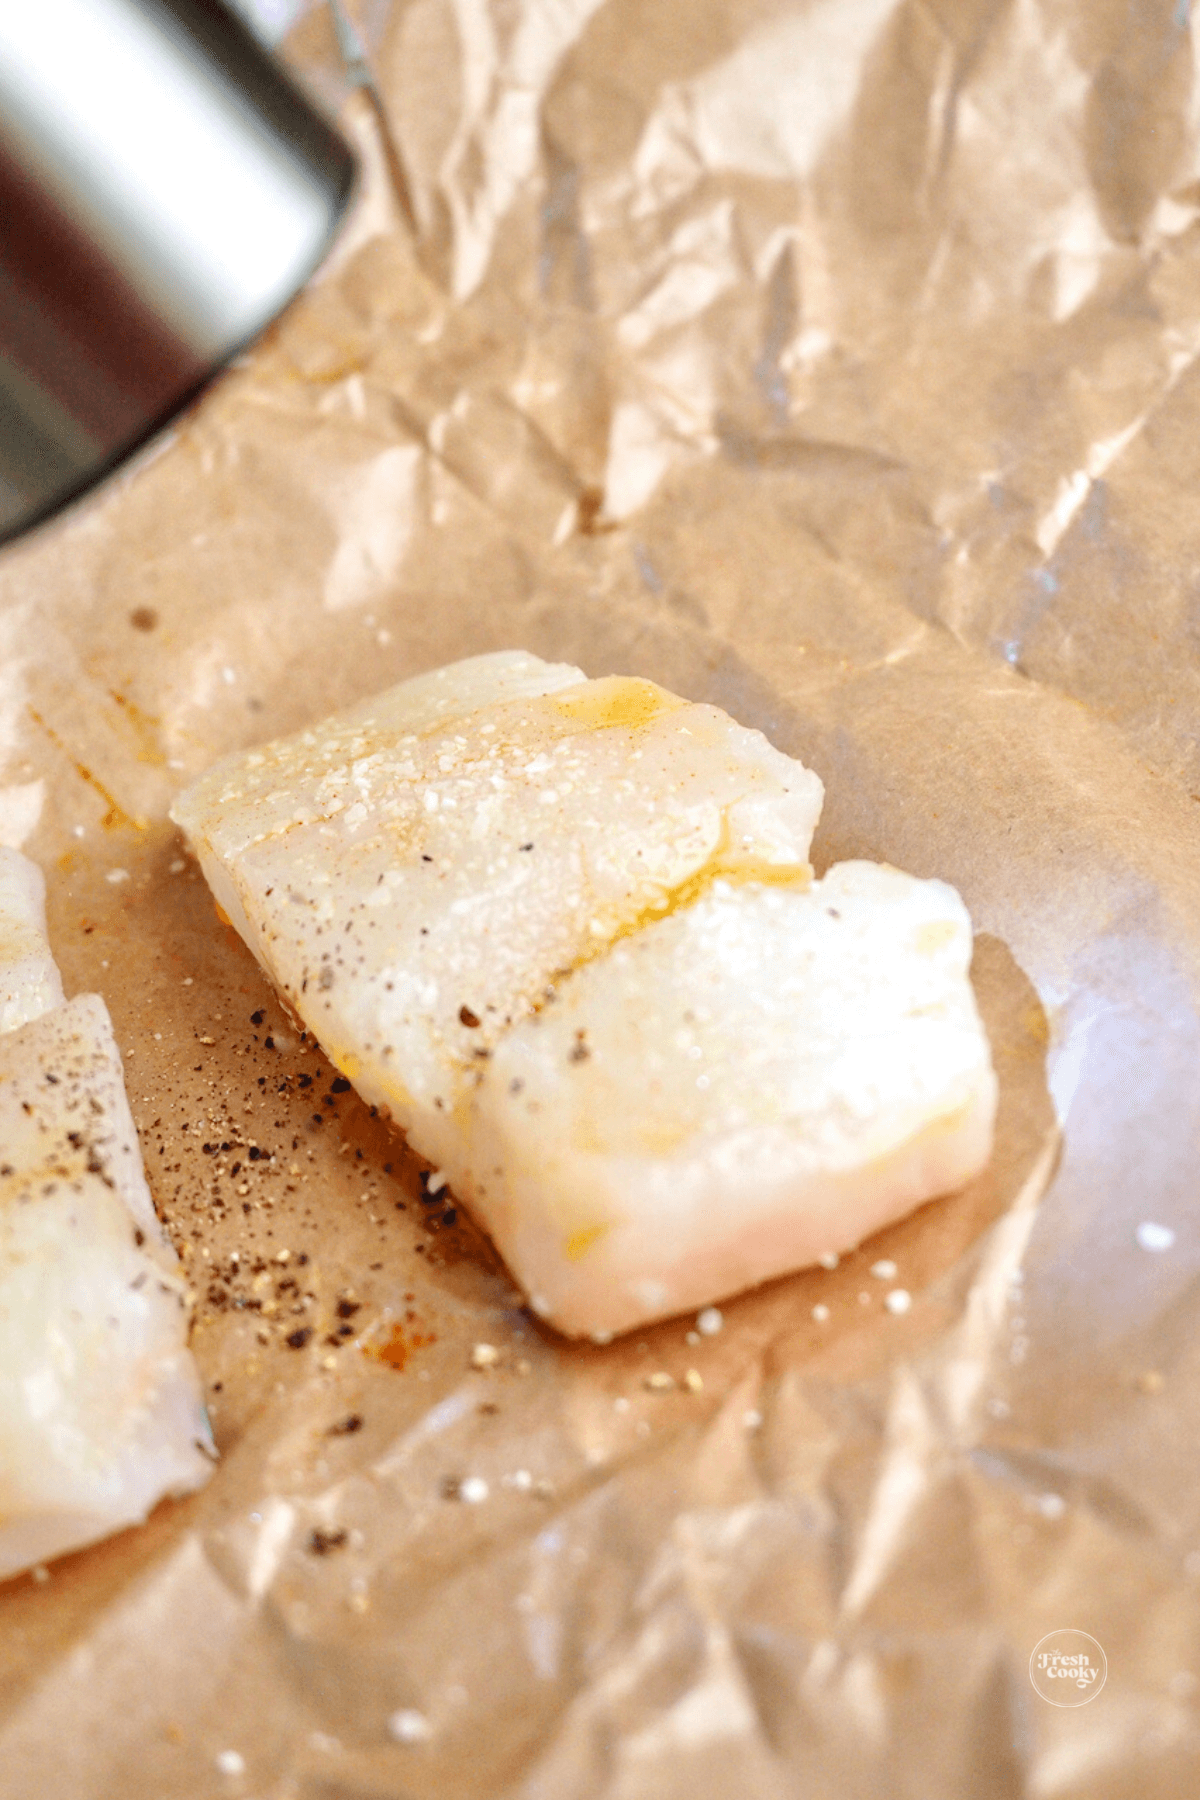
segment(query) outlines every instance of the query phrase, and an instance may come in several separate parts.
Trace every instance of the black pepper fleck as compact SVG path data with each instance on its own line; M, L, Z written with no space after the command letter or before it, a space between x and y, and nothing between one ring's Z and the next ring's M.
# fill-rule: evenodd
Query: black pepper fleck
M310 1533L307 1544L307 1548L310 1554L323 1556L343 1547L348 1542L348 1533L343 1527L331 1531L317 1526Z

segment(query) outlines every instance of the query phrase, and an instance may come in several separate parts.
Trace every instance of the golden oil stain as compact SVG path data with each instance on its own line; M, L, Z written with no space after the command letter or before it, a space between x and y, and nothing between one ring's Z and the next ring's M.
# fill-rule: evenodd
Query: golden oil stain
M110 697L122 711L132 727L138 743L138 760L156 767L165 766L166 759L159 742L158 731L161 721L156 716L148 714L115 689L108 688Z
M688 1127L682 1120L671 1123L664 1121L658 1122L648 1122L637 1132L637 1144L643 1153L656 1157L668 1157L678 1150L688 1135Z
M813 869L809 863L774 863L735 850L731 845L727 821L723 824L721 840L709 858L689 876L672 888L665 889L634 913L622 916L614 908L597 914L599 929L593 933L594 941L569 969L556 972L556 980L604 954L619 941L637 936L646 926L692 907L721 880L731 887L768 886L804 892L813 884Z
M602 729L618 727L638 729L665 715L686 707L689 703L652 682L637 677L606 677L547 696L547 703L563 717L587 729Z
M363 1347L364 1353L396 1371L403 1371L412 1353L436 1343L436 1333L422 1332L396 1322L391 1328L387 1336L379 1341L366 1343Z
M595 1224L575 1230L566 1240L564 1249L567 1260L573 1263L581 1261L593 1247L605 1237L611 1228L609 1222L600 1222Z
M961 927L952 920L929 921L920 927L916 935L915 948L919 955L934 955L957 936Z
M1050 1027L1046 1014L1040 1002L1033 1002L1026 1007L1021 1016L1021 1026L1030 1043L1038 1050L1043 1050L1048 1046L1050 1039Z
M107 809L101 824L108 829L127 828L142 832L149 828L145 819L131 817L119 804L114 797L85 764L75 757L66 743L42 715L33 706L27 706L30 716L55 746L70 762L82 780L94 789L105 802Z

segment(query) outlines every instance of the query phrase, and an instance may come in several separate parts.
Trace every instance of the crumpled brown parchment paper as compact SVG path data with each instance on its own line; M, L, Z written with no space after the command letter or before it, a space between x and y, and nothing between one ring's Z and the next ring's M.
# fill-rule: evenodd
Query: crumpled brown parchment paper
M408 232L373 112L346 84L328 11L307 11L287 50L359 142L366 174L357 210L322 277L168 440L93 500L0 559L0 831L46 867L52 934L69 992L100 990L113 1010L152 1187L198 1294L194 1339L223 1460L208 1490L135 1531L0 1589L0 1790L6 1797L294 1800L898 1800L1151 1800L1190 1793L1200 1745L1199 1333L1200 1003L1200 111L1187 0L694 0L366 0L357 8L419 227ZM730 1303L714 1336L682 1319L600 1351L538 1330L469 1220L421 1198L418 1167L296 1035L164 822L170 795L213 759L440 661L514 644L715 701L818 769L828 789L818 860L868 854L959 885L980 930L975 973L1003 1084L997 1155L989 1175L844 1259ZM1108 1682L1085 1707L1049 1706L1027 1675L1036 1642L1074 1626L1105 1649ZM907 1315L884 1309L883 1259L914 1298ZM1145 1222L1175 1233L1168 1249L1140 1247Z

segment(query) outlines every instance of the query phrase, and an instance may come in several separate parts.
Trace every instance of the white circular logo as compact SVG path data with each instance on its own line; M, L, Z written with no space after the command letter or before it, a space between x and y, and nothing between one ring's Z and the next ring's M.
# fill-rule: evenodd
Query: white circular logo
M1052 1632L1039 1641L1031 1655L1029 1668L1031 1683L1040 1696L1056 1706L1073 1707L1084 1705L1094 1698L1105 1684L1108 1669L1105 1654L1097 1640L1081 1630L1067 1628Z

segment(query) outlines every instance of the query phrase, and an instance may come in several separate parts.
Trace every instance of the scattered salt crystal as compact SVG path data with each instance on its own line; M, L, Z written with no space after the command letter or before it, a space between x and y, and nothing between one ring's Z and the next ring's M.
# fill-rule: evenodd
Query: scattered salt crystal
M1152 1252L1162 1252L1171 1248L1175 1242L1176 1234L1172 1228L1152 1221L1142 1221L1136 1229L1136 1241L1141 1249Z
M689 1347L696 1347L701 1341L700 1334L694 1330L689 1330L686 1334L685 1341Z
M107 871L105 878L107 882L114 885L122 883L130 879L129 872L123 868L115 867Z
M489 1484L482 1476L468 1476L461 1481L458 1488L458 1498L468 1504L479 1504L486 1500L489 1494Z
M180 858L175 858L169 865L169 873L176 874L184 871L186 864L184 860Z
M474 1345L471 1355L471 1366L478 1370L493 1368L500 1360L500 1353L496 1347L489 1343L479 1342Z
M438 1170L429 1172L426 1182L426 1192L432 1196L438 1194L447 1184L447 1177L444 1171Z
M817 1259L820 1266L827 1270L832 1270L837 1268L839 1264L839 1255L833 1251L828 1251L821 1254Z
M216 1766L221 1774L232 1777L239 1776L245 1772L245 1761L242 1755L234 1749L220 1751L216 1757Z
M425 1742L431 1737L431 1728L427 1719L421 1712L411 1708L402 1708L392 1713L388 1720L388 1729L391 1735L397 1742L408 1745L413 1745Z
M870 1269L871 1275L881 1280L893 1280L897 1273L897 1264L889 1259L881 1259L872 1265Z
M502 1477L503 1485L524 1492L530 1491L533 1485L533 1479L529 1470L521 1468Z
M610 1330L595 1330L591 1335L591 1342L596 1345L601 1346L605 1346L609 1344L613 1341L614 1333Z
M51 1579L51 1574L49 1569L43 1564L38 1564L33 1566L30 1572L33 1580L39 1584L43 1584L47 1582Z
M673 1376L665 1371L657 1371L646 1377L643 1384L649 1390L662 1392L674 1389L676 1384Z
M890 1312L897 1315L905 1313L910 1309L912 1302L911 1294L906 1290L899 1287L890 1291L885 1298L885 1304Z
M623 1413L628 1412L630 1405L629 1399L625 1396L617 1396L614 1401L614 1409L619 1413Z
M698 1393L702 1391L704 1386L703 1378L697 1370L688 1368L683 1379L683 1385L690 1393Z
M701 1311L696 1320L696 1328L702 1336L715 1336L722 1330L724 1322L723 1315L717 1307L707 1307Z
M1037 1504L1038 1509L1042 1516L1050 1520L1056 1520L1062 1517L1066 1510L1066 1503L1062 1496L1052 1492L1040 1495Z
M763 1421L763 1415L756 1408L744 1412L742 1422L745 1430L749 1432L755 1432L761 1428Z
M830 1315L830 1310L828 1306L824 1304L819 1303L812 1308L812 1317L815 1321L823 1323L829 1319Z

